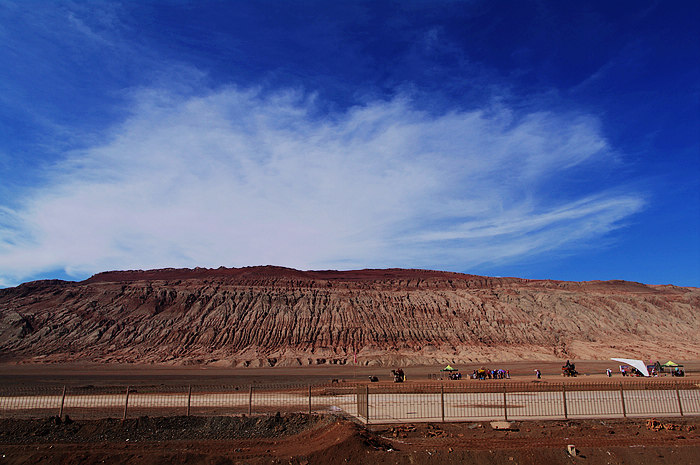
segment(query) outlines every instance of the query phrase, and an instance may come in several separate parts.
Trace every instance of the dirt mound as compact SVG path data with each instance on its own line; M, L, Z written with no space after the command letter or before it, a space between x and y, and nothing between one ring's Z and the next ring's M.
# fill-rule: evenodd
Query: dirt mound
M82 282L39 281L0 291L0 361L49 362L81 361L130 363L201 364L248 367L350 364L374 365L460 363L493 360L551 360L561 358L596 359L622 355L635 358L700 359L700 289L647 285L617 281L584 283L497 278L424 270L303 271L270 266L264 267L106 272Z
M207 417L192 416L154 417L142 417L123 420L113 419L72 421L68 416L63 418L55 417L34 420L0 419L0 441L13 444L54 443L66 442L81 443L101 441L116 442L191 440L221 440L275 438L298 434L310 428L331 424L334 418L293 413L282 415L278 413L274 415L247 417L231 417L227 416Z

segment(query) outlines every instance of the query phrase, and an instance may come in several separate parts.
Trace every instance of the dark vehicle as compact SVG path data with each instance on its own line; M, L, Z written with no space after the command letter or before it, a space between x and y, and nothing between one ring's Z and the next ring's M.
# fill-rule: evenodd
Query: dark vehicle
M562 376L569 377L575 377L579 374L576 370L575 368L575 364L571 363L568 359L566 363L566 364L562 366Z

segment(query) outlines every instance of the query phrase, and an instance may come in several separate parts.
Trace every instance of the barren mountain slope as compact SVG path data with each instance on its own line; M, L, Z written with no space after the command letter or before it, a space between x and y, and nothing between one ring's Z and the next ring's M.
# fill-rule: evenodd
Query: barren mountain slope
M276 267L252 267L236 269L157 270L101 273L83 282L39 281L0 291L0 358L5 361L64 361L75 360L131 362L204 363L244 366L352 363L355 353L359 364L406 364L552 358L606 358L612 356L700 359L700 289L645 285L618 281L580 283L485 277L423 270L300 271Z

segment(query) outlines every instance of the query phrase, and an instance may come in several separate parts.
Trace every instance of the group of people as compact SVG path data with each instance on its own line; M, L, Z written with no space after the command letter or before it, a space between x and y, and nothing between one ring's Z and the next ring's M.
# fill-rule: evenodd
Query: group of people
M406 376L402 368L397 368L399 369L392 370L391 372L394 378L394 382L396 383L400 383L405 381L406 380Z
M483 367L475 370L467 378L480 380L493 379L511 379L510 370L499 369L491 370ZM569 360L562 366L562 376L575 376L579 375L574 363ZM636 368L626 365L620 365L620 371L622 376L643 376ZM462 376L457 369L448 374L449 379L456 380L462 379ZM685 376L684 371L677 366L671 372L671 376ZM536 380L542 378L542 372L538 369L534 370ZM650 367L650 372L651 376L658 376L658 371ZM608 368L605 372L608 377L612 377L613 373L612 369Z
M623 377L630 376L644 376L638 369L625 365L620 365L619 369L620 369L621 374ZM608 374L609 377L612 374ZM653 373L652 376L654 376Z
M487 379L510 379L510 374L509 370L498 369L496 370L489 370L485 368L481 368L473 371L472 375L472 379L478 379L482 380Z
M496 380L503 379L511 379L510 370L500 369L491 370L483 367L474 370L468 378L481 380L492 379ZM620 365L619 369L622 376L642 376L641 372L635 368L627 365ZM574 364L567 360L566 364L562 366L562 374L565 376L574 376L578 375ZM406 378L404 371L400 368L391 371L395 382L404 382ZM448 378L452 380L458 380L462 379L462 375L459 371L448 366L448 369L440 371L449 371ZM674 366L674 369L670 371L672 376L685 376L685 372L679 366ZM541 379L543 373L538 369L534 370L536 379ZM659 376L656 369L649 367L651 376ZM605 372L607 377L612 377L612 369L607 368ZM378 378L375 376L370 376L371 382L377 382ZM429 376L437 378L438 374ZM439 379L443 379L441 373Z
M575 364L570 362L570 360L567 360L565 365L562 366L562 376L575 377L579 374L577 370L576 369Z
M683 377L685 376L685 372L683 369L676 367L671 371L671 375L677 377Z

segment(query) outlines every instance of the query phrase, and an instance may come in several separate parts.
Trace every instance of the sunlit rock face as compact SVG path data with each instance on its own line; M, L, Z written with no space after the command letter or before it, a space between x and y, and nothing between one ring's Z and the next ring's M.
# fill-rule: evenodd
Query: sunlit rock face
M0 291L0 362L56 362L77 361L184 364L213 364L225 366L285 366L354 363L369 365L419 364L555 358L601 359L616 356L648 358L700 359L700 289L649 285L620 281L565 282L486 277L435 271L394 269L347 271L302 271L277 267L250 267L246 268L193 269L105 272L82 282L38 281Z

